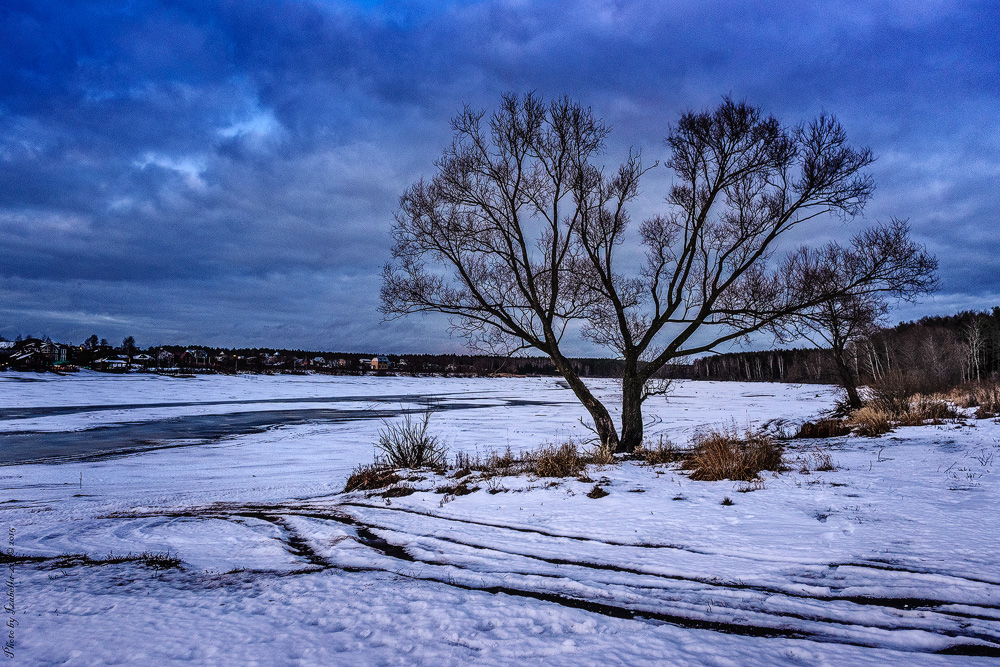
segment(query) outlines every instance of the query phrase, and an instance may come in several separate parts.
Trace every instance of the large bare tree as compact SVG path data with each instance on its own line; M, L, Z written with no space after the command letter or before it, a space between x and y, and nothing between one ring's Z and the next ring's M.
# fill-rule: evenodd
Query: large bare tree
M726 98L715 110L685 113L666 139L674 182L666 197L666 212L640 223L637 234L629 232L629 209L639 194L639 180L648 169L633 152L617 168L605 169L598 161L610 130L591 110L567 98L546 103L534 95L507 94L491 117L467 107L453 120L453 141L437 162L433 178L415 183L402 195L394 229L394 261L383 271L382 310L389 317L418 312L439 312L451 316L452 326L476 347L512 351L531 347L548 355L592 417L603 447L628 452L643 442L642 404L654 391L651 379L668 363L765 329L780 330L795 313L849 293L878 278L863 272L837 284L812 280L814 267L799 253L774 255L786 233L806 223L821 224L860 213L874 188L865 169L873 160L870 150L851 148L838 121L825 114L806 124L786 126L754 106ZM614 352L623 362L621 428L574 370L563 350L564 339L577 332Z

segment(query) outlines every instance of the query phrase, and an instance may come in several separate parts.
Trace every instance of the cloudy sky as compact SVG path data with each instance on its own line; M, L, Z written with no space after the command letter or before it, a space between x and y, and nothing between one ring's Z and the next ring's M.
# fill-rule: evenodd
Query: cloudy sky
M607 157L612 160L634 145L650 160L664 158L663 136L681 111L711 107L725 95L748 100L792 124L829 111L843 122L854 142L874 149L877 192L860 225L894 216L909 218L915 234L940 259L940 293L896 314L906 318L1000 305L1000 70L1000 13L995 2L867 2L521 1L401 2L311 0L43 1L6 0L0 8L0 336L41 335L77 343L92 333L116 342L132 334L141 346L172 342L388 352L461 350L439 319L417 317L383 324L377 311L380 269L388 259L393 211L404 188L431 169L450 136L448 121L464 103L491 109L504 91L574 96L615 127ZM664 171L646 180L644 210L655 211L670 180Z

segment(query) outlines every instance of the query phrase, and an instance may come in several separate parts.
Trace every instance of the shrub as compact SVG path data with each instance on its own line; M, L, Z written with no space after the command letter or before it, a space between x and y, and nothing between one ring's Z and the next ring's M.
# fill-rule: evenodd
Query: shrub
M851 428L844 420L838 419L821 419L815 422L807 422L803 423L794 438L809 439L815 439L837 437L844 436L850 433Z
M858 434L867 437L875 437L891 431L890 418L890 414L881 408L869 405L856 410L849 415L847 422L853 426Z
M695 435L692 449L684 456L683 467L691 470L690 479L702 481L712 481L726 479L737 481L748 481L754 479L764 470L778 471L783 467L782 448L773 438L765 433L748 428L742 434L734 427L714 429Z
M918 393L919 389L918 379L913 374L897 369L893 369L869 385L871 399L867 404L891 416L906 414L909 410L911 397Z
M414 419L410 413L405 414L401 423L393 423L383 420L383 428L379 429L377 447L382 452L385 462L394 467L403 468L437 467L445 464L446 448L437 437L428 433L431 410L426 410L420 419Z
M349 492L357 490L367 490L380 489L397 483L401 481L394 468L380 463L361 465L355 468L345 484L344 492Z

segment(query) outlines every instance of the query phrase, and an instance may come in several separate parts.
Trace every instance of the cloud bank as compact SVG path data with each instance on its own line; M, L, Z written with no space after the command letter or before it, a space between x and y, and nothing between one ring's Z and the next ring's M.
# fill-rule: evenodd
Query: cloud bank
M377 311L380 268L389 259L390 229L399 194L416 179L433 172L433 162L450 138L448 120L465 103L489 109L508 90L575 96L614 126L609 161L635 146L651 161L664 158L663 136L681 111L714 105L726 94L749 100L790 123L827 111L838 115L853 140L880 156L872 171L879 186L866 218L905 217L941 262L942 293L902 312L907 316L997 305L1000 292L1000 209L997 116L1000 13L991 2L868 3L831 8L828 3L644 2L577 0L570 2L334 2L330 1L14 2L0 11L0 232L0 335L41 334L77 342L94 332L113 341L132 334L141 345L184 341L218 345L260 345L353 351L446 351L462 349L441 320L427 317L383 324ZM663 170L646 181L643 212L655 212L669 181Z

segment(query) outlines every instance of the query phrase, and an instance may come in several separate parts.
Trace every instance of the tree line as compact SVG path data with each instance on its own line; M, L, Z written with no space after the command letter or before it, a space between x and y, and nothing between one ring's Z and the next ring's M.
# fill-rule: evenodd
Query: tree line
M916 392L942 391L963 383L1000 380L1000 306L987 311L965 311L949 316L930 316L871 331L851 341L846 348L846 358L860 384L869 385L890 380L907 384ZM690 374L693 379L710 380L794 382L799 383L839 383L840 379L831 348L807 348L726 353L694 360Z

